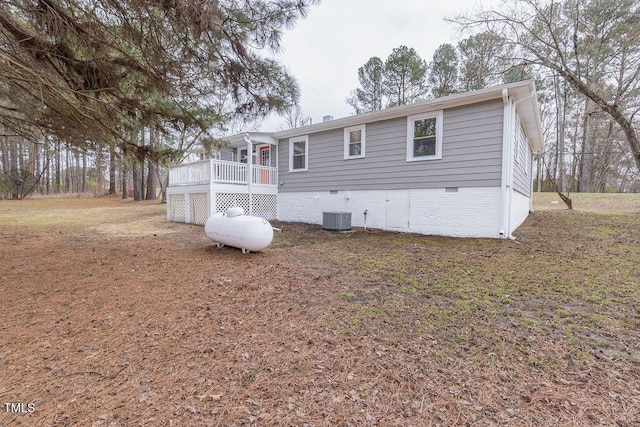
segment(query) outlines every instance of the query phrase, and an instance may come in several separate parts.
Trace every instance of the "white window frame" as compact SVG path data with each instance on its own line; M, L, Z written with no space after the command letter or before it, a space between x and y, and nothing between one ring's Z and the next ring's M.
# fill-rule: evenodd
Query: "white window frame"
M366 140L366 125L362 124L364 125L360 125L349 127L344 129L344 160L352 159L365 158ZM361 147L361 151L359 155L350 155L350 133L356 131L361 131L361 142L360 140Z
M308 138L308 134L303 136L295 137L289 139L289 172L301 172L308 171L309 149ZM305 142L305 157L304 168L294 169L294 160L293 162L294 155L294 151L293 147L296 142Z
M407 142L406 161L421 161L438 160L442 159L442 146L443 124L443 110L439 110L433 112L425 113L409 116L407 118ZM434 118L436 119L436 151L435 155L414 157L414 122L420 120L429 119Z

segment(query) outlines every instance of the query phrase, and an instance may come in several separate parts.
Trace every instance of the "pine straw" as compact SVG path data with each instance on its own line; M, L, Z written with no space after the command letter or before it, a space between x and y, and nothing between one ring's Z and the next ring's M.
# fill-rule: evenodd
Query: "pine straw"
M576 290L562 308L576 311L570 321L560 316L562 299L557 291L533 285L555 271L538 277L538 259L555 259L559 250L541 230L564 218L562 212L534 216L521 231L521 242L450 239L359 230L350 236L327 233L314 226L279 224L285 229L263 253L245 255L232 248L218 249L207 240L200 227L162 222L162 207L148 206L127 218L110 213L115 223L89 221L84 228L55 225L48 229L21 230L21 241L14 241L12 227L1 227L0 255L3 260L0 341L0 399L4 402L36 403L34 414L0 413L0 425L381 425L415 425L630 426L640 424L640 369L637 302L638 283L628 283L626 277L610 276L611 284L636 288L614 308L593 303ZM582 258L572 254L572 280L578 281L583 262L591 262L600 275L600 267L588 251ZM617 266L637 278L638 267L621 259ZM532 284L524 289L516 269L522 269ZM592 325L581 320L592 311L601 316ZM131 236L117 233L117 220ZM626 241L639 237L636 233L619 237Z

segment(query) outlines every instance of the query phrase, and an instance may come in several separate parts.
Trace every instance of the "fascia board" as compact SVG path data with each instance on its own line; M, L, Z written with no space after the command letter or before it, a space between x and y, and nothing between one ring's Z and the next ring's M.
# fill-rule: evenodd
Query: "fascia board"
M249 135L250 140L255 144L260 143L265 144L278 145L278 140L274 138L273 133L269 132L246 132L223 138L223 140L228 142L230 147L237 147L246 145L245 136Z

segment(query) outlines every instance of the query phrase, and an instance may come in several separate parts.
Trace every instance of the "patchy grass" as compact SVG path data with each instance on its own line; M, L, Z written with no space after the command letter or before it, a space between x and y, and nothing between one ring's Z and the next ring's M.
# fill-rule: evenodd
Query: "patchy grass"
M164 206L113 199L0 201L0 256L3 261L0 320L0 401L35 403L35 413L0 413L0 425L485 425L638 425L640 400L640 213L637 195L576 195L573 213L551 204L552 195L536 195L534 214L516 231L517 241L448 238L359 230L352 234L333 234L305 224L279 224L284 230L263 253L245 255L231 248L218 249L207 240L201 227L165 222Z
M640 194L606 193L597 194L593 193L572 193L568 196L572 199L574 210L581 211L589 211L601 213L617 214L630 213L640 214ZM556 193L536 193L534 199L534 208L537 210L565 210L566 206Z

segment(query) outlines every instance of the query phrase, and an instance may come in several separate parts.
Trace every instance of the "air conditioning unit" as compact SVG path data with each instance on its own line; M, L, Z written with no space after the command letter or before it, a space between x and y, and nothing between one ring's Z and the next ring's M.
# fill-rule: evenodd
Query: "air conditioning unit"
M322 229L330 231L349 231L352 229L351 224L351 212L323 212L323 218Z

